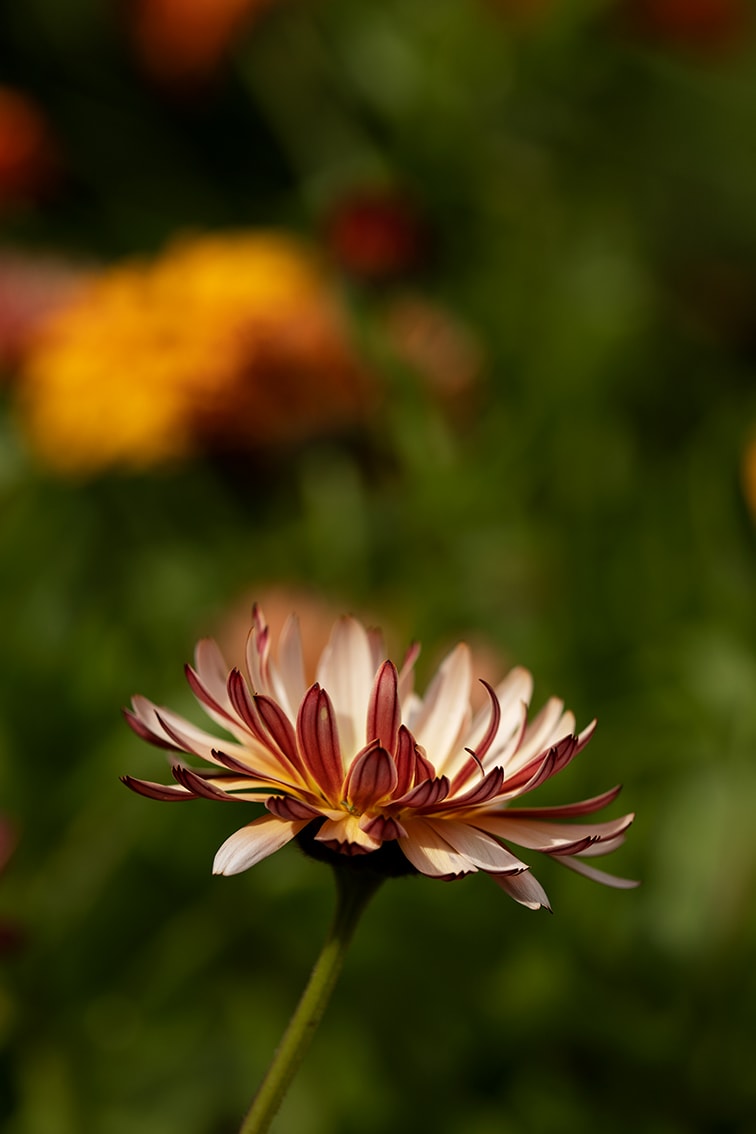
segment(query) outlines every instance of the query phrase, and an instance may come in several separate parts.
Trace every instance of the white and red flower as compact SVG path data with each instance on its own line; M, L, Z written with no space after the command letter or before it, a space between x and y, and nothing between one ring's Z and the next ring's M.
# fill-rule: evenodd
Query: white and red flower
M388 873L416 872L445 881L482 870L517 901L533 909L549 905L544 889L506 843L547 854L594 880L621 888L636 884L598 871L589 861L620 846L633 815L598 823L584 820L616 799L619 787L587 800L562 806L520 807L511 805L567 766L591 739L595 722L576 735L574 716L552 697L530 722L527 713L533 678L524 668L515 668L495 689L484 682L491 704L473 715L470 705L472 669L469 647L460 643L443 661L423 698L413 691L413 675L419 647L411 647L400 670L385 656L382 636L349 616L337 621L318 663L315 683L307 686L298 621L291 616L281 633L276 661L271 656L270 632L259 608L255 608L247 646L247 676L226 664L216 643L207 638L198 643L194 667L187 666L188 684L208 715L234 739L226 742L138 695L125 716L136 734L155 745L201 758L214 767L198 771L179 760L171 767L176 784L167 786L126 776L123 781L136 792L158 800L241 800L263 805L267 812L230 836L215 855L214 873L234 874L247 869L296 838L320 857L365 856L364 865Z

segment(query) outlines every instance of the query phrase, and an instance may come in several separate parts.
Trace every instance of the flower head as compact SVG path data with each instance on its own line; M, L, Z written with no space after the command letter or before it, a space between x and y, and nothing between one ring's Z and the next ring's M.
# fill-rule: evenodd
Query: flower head
M202 758L213 767L199 771L178 760L171 769L176 783L168 786L124 776L124 782L136 792L158 800L242 800L264 806L266 812L230 836L215 855L214 872L231 875L247 869L295 839L335 861L358 857L378 871L395 873L398 860L408 872L448 880L482 870L517 901L531 908L548 907L546 893L508 844L546 853L592 879L616 886L635 885L597 871L588 860L620 846L633 815L598 823L584 820L616 798L618 787L586 801L554 807L520 807L511 805L566 767L591 738L594 723L576 735L574 716L554 697L528 722L532 678L525 669L515 668L496 688L484 683L490 704L474 715L470 707L472 673L470 649L461 643L443 661L422 698L412 688L418 646L411 647L400 670L385 655L382 636L349 616L337 621L318 663L315 683L306 684L297 619L286 622L273 660L269 629L259 608L255 608L247 646L247 675L225 663L217 645L209 638L198 643L194 665L185 669L190 687L207 714L234 738L228 743L138 695L125 716L137 735L157 746Z

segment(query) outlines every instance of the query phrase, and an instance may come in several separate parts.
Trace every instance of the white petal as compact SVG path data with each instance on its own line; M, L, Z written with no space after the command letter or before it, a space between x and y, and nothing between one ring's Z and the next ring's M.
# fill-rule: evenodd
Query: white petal
M216 854L213 866L213 874L233 875L244 871L275 852L292 840L308 821L284 821L272 815L264 815L233 834L225 841Z
M532 818L509 817L505 814L476 816L475 823L482 829L525 848L543 851L547 851L568 845L586 837L614 841L632 822L632 815L600 823L558 823ZM607 844L596 843L602 848ZM599 853L610 853L602 849Z
M365 628L355 618L343 617L335 624L331 636L318 664L317 681L328 693L334 706L342 751L346 764L365 743L366 716L375 672L373 668L370 644Z
M460 643L444 660L435 675L423 700L423 706L412 729L419 744L424 747L438 774L444 773L446 763L450 756L457 754L457 743L469 712L469 706L472 677L470 650L465 643Z

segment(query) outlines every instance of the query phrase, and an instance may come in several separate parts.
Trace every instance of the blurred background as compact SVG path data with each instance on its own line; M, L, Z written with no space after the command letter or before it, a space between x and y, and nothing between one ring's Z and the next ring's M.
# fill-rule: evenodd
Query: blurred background
M250 816L242 805L171 808L128 794L118 775L163 779L164 759L125 728L118 710L137 691L197 718L181 669L199 635L216 634L236 660L255 597L275 624L293 606L319 640L333 615L348 610L383 626L395 657L419 637L421 679L460 637L473 642L481 676L495 681L516 661L536 674L535 706L558 693L597 737L542 800L568 802L625 782L620 807L639 817L609 869L643 881L636 892L607 891L546 861L532 864L553 900L554 918L518 907L481 875L449 887L409 878L385 887L367 913L325 1021L276 1125L298 1134L560 1134L575 1131L732 1134L756 1130L756 912L756 20L749 0L16 0L0 14L0 619L0 1126L10 1134L234 1134L317 952L334 906L330 873L292 848L231 880L209 875L216 847Z

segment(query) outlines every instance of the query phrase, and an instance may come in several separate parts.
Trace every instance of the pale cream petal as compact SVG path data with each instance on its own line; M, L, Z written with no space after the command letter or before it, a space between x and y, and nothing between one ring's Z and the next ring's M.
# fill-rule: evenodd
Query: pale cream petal
M600 823L558 823L532 818L509 817L505 813L498 815L475 815L475 824L482 829L525 848L548 852L587 838L598 840L613 840L626 830L632 821L632 815Z
M232 712L227 693L227 681L229 668L218 645L213 639L205 638L198 642L195 649L195 670L202 684L222 708Z
M296 720L298 709L307 690L300 627L298 617L292 613L286 620L279 639L276 663L271 662L269 667L271 684L274 695L292 721Z
M515 857L511 852L490 836L463 822L444 819L427 819L428 823L437 833L442 838L477 867L487 872L516 873L527 869L527 865Z
M515 753L510 756L504 765L508 776L525 766L530 759L554 745L565 737L575 733L576 722L573 713L564 711L564 702L557 698L550 698L533 720L528 724L521 742Z
M329 694L334 707L343 757L346 765L365 742L365 724L374 675L370 644L367 633L361 623L350 617L342 617L334 626L328 643L320 659L317 670L317 681Z
M544 908L551 912L551 907L545 891L529 870L517 875L493 874L489 875L497 885L516 901L533 910Z
M578 858L573 856L561 856L557 860L574 871L592 880L613 888L624 889L636 888L640 885L639 881L617 877L600 870L583 862Z
M479 869L468 857L457 851L442 837L431 823L419 818L409 820L406 815L401 818L407 833L406 837L400 837L398 843L408 861L420 872L431 877L441 877L475 872Z
M219 849L215 857L213 868L213 874L232 875L244 871L275 852L292 840L308 821L285 821L267 813L230 836Z
M439 774L446 771L447 762L461 750L460 733L468 718L472 675L470 650L466 644L460 643L444 660L435 675L423 701L423 706L412 728L417 742L424 747Z

